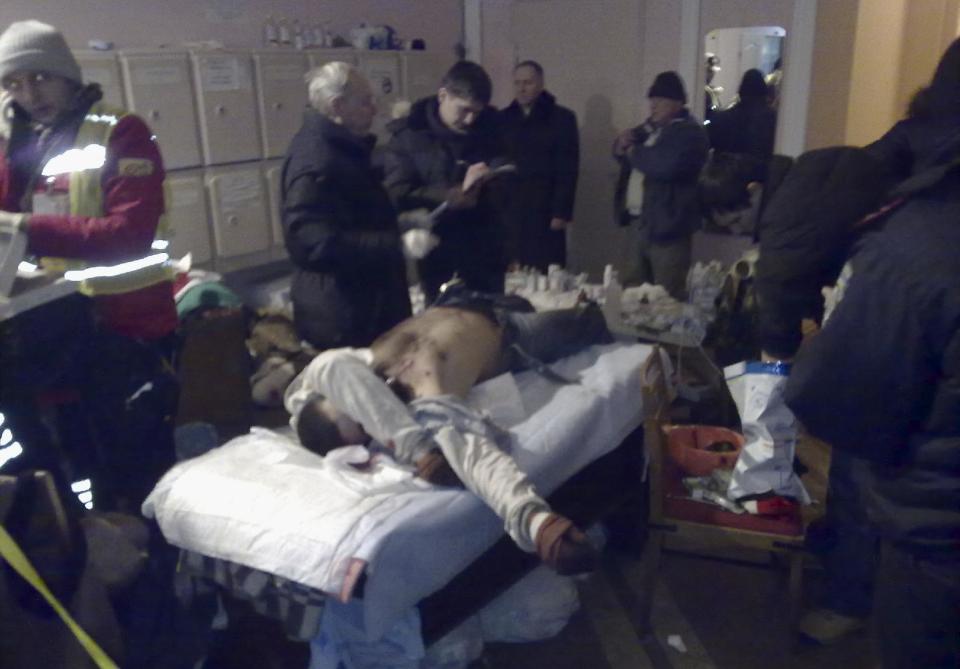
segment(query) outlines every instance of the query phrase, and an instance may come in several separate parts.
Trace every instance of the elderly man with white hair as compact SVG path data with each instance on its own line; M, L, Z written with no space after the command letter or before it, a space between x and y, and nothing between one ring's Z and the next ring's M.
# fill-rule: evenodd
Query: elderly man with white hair
M341 62L331 62L306 74L310 102L303 125L292 141L286 157L282 178L282 217L286 246L296 267L291 293L298 335L319 349L348 346L364 346L411 314L404 260L396 213L370 160L375 138L369 132L377 110L370 84L354 66Z

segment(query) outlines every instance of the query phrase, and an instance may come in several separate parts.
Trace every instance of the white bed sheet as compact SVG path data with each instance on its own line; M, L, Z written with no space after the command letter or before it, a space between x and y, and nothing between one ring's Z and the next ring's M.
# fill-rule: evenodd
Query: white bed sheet
M234 440L219 450L234 449L228 459L215 452L178 465L162 479L143 507L146 514L156 516L168 541L179 547L277 574L332 594L344 594L348 566L364 563L367 577L362 604L364 625L369 639L379 639L420 600L441 588L503 535L503 523L479 498L463 490L431 488L398 473L387 472L386 487L362 494L339 471L278 435L261 431ZM653 348L642 344L596 346L551 365L559 374L579 380L577 385L558 385L531 371L514 375L524 409L511 426L510 412L493 412L515 437L512 455L544 497L592 461L614 449L642 422L640 369ZM232 539L232 528L247 525L258 528L243 541ZM242 505L253 495L263 503Z

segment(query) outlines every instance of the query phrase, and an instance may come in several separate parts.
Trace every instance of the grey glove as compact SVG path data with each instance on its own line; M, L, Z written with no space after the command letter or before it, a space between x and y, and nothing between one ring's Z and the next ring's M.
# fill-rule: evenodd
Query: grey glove
M408 231L402 235L402 243L404 255L408 258L418 260L423 258L439 244L439 238L427 230L419 229L414 229Z

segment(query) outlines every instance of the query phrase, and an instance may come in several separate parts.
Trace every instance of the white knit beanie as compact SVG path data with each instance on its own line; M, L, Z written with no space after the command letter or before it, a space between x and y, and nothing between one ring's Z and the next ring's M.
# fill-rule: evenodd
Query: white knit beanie
M61 76L70 80L82 83L82 76L80 68L61 33L52 26L35 20L28 20L12 23L0 37L0 79L17 72L45 72Z

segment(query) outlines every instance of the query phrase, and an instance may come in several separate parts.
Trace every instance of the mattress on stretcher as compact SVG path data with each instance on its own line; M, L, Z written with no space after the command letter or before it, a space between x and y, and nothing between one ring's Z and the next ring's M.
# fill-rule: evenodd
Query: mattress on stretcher
M345 598L359 569L366 570L362 613L368 638L379 638L416 603L444 585L504 535L502 521L474 495L463 490L431 488L419 480L404 480L402 472L386 472L386 481L371 494L350 485L352 473L324 465L323 459L293 445L282 436L260 430L236 439L204 456L178 465L165 476L143 506L146 514L156 517L168 541L182 548L272 573ZM646 344L596 346L550 365L555 371L580 383L562 386L530 371L513 376L524 409L518 423L507 422L515 438L512 455L545 497L589 463L614 449L642 420L640 369L652 349ZM348 510L358 512L348 520Z

